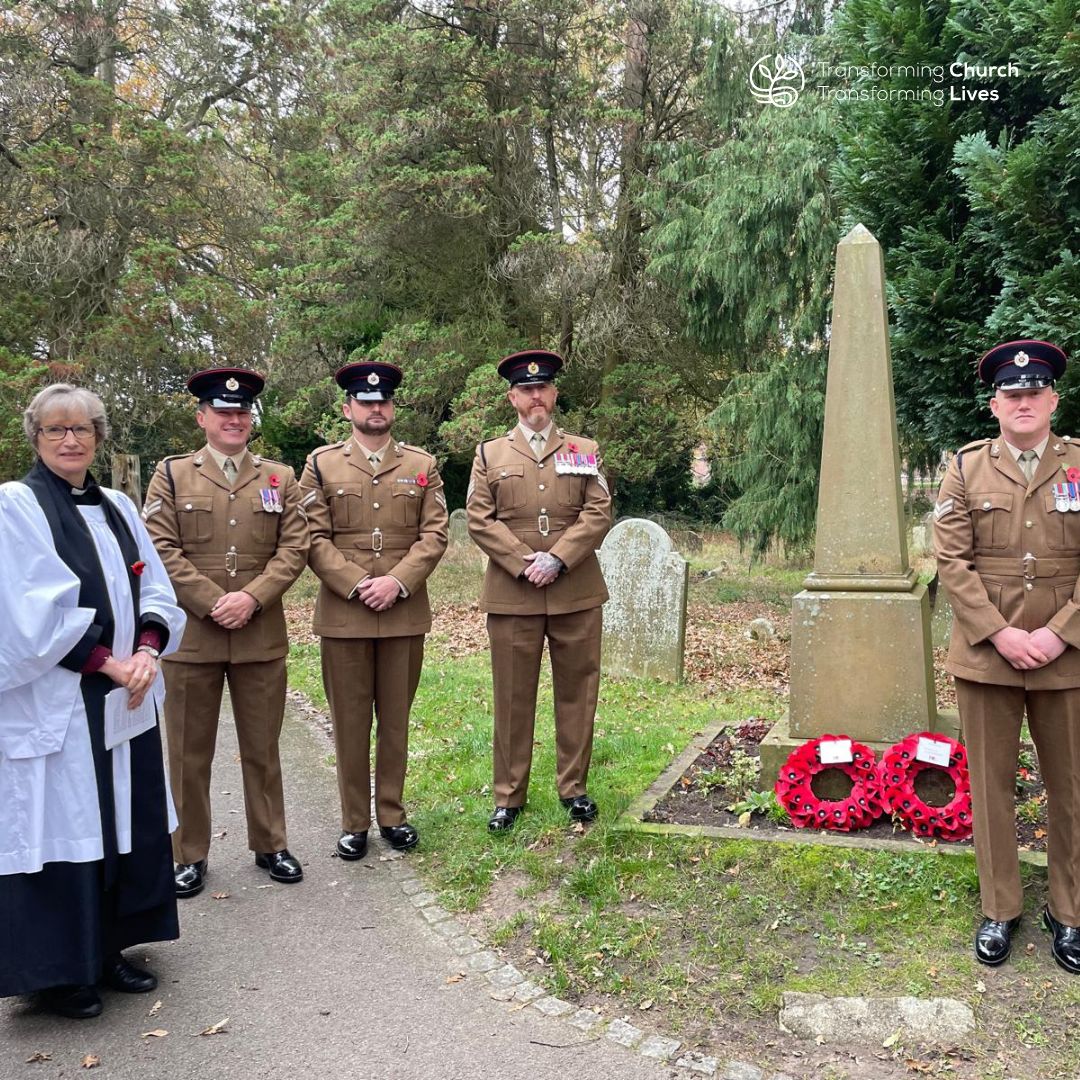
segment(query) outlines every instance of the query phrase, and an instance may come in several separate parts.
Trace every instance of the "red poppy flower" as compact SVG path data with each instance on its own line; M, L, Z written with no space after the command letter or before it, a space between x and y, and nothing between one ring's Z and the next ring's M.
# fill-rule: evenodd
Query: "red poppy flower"
M142 561L136 561L130 568L132 572L135 576L141 576L145 570L146 564Z
M426 473L418 473L415 481L418 486L423 487L428 486L429 481Z
M1066 472L1067 482L1074 483L1080 482L1080 468L1074 467L1070 467Z
M578 453L578 448L576 444L572 442L568 442L566 445L567 451L571 453Z
M275 474L271 474L269 478L268 477L268 482L271 488L276 488L280 486L280 481L279 477Z

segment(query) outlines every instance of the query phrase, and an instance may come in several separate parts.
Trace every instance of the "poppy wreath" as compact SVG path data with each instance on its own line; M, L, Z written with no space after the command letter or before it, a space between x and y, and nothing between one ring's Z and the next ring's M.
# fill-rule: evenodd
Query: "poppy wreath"
M938 838L949 841L967 840L972 834L972 809L966 750L959 742L939 733L924 732L910 735L886 751L878 770L885 809L896 817L903 826L918 836ZM955 789L953 797L946 806L930 806L916 794L914 787L917 776L928 770L942 771L952 779ZM918 760L916 756L920 737L949 744L949 765L942 766Z
M847 736L825 735L809 741L794 750L780 769L774 790L779 801L787 811L795 827L849 831L869 826L883 811L876 758L872 750L863 744L851 741L852 762L822 764L819 747L821 743L843 739ZM820 799L813 791L811 785L814 776L827 769L839 769L852 779L852 788L848 796L841 800Z

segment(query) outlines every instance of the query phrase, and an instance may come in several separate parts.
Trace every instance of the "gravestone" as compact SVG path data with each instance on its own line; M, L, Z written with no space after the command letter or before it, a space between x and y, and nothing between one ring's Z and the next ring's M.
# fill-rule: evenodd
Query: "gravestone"
M610 597L604 609L603 626L602 665L606 674L650 678L673 682L682 681L688 577L688 563L674 549L670 538L663 528L654 522L642 519L625 519L614 526L605 539L598 555Z
M450 545L458 545L466 543L469 539L467 527L467 511L463 508L458 508L450 513L448 527L448 541Z
M908 560L881 246L867 229L859 224L838 243L817 515L814 568L792 603L790 711L761 743L762 784L769 787L792 748L823 734L843 734L882 750L910 733L929 730L956 732L952 717L938 717L935 704L928 595Z

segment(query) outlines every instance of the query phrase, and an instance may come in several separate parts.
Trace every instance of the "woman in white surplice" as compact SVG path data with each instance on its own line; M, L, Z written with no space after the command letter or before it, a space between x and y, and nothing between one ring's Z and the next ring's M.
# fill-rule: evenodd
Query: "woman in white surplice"
M141 943L178 937L169 835L176 820L164 775L157 711L164 691L157 657L179 645L185 620L164 569L133 504L123 493L99 487L88 470L108 431L104 408L94 393L61 383L42 389L27 408L23 425L39 459L24 479L0 487L0 997L40 991L43 1006L62 1015L86 1019L103 1011L99 986L129 993L153 990L156 977L124 960L121 949Z

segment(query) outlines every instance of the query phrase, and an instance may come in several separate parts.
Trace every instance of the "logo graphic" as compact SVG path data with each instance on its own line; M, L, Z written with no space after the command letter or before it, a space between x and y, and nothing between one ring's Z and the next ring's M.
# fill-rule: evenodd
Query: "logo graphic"
M225 383L226 389L230 391L234 391L239 388L239 384L238 380L231 376Z
M1027 366L1031 359L1025 351L1020 351L1015 354L1013 361L1014 365L1018 367L1023 367Z
M801 66L797 60L780 54L774 56L764 56L755 63L750 71L749 80L752 96L759 102L782 108L793 106L805 85L805 77Z
M379 384L379 376L376 372L371 372L367 377L367 381L369 385L376 386Z
M539 365L535 362L530 362L528 365L527 370L529 374L534 375L539 372Z

